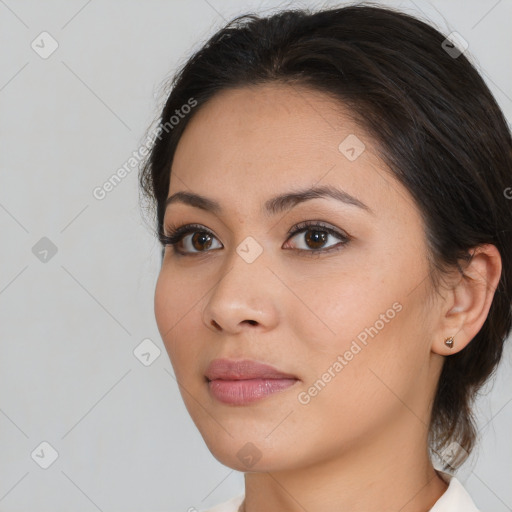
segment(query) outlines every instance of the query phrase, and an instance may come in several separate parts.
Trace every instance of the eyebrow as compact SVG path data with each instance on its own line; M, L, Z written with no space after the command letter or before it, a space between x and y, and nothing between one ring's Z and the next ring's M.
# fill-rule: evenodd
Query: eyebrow
M330 185L313 187L283 194L273 197L265 202L265 210L268 215L274 215L291 209L298 204L310 200L318 198L333 198L343 203L357 207L373 215L376 215L371 208L357 198L342 190ZM165 209L169 205L175 203L180 203L218 214L222 214L222 207L218 202L209 198L194 193L183 191L179 191L168 197L165 204Z

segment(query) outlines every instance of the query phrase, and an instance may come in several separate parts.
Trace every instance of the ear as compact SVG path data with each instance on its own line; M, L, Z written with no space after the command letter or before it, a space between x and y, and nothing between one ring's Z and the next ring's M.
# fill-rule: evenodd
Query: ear
M451 279L449 287L445 294L445 301L441 307L440 312L441 313L431 349L435 353L441 355L450 355L458 352L465 348L481 329L487 317L501 275L502 265L501 257L496 247L490 244L485 244L476 247L469 262L462 270L463 276L459 271L457 276ZM451 348L444 343L445 339L451 336L455 339Z

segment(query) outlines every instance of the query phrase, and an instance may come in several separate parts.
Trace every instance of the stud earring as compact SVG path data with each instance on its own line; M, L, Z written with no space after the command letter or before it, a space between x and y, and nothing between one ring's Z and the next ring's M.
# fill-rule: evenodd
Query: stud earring
M453 336L446 338L444 342L449 348L453 348L454 340Z

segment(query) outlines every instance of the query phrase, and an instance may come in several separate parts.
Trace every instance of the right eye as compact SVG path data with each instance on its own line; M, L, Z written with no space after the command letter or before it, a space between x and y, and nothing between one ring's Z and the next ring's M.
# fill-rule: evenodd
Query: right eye
M215 237L212 232L208 230L203 226L196 224L190 224L178 227L169 227L169 234L160 236L160 242L165 246L172 246L175 253L186 255L189 254L208 252L212 245L212 241ZM183 251L183 244L185 248Z

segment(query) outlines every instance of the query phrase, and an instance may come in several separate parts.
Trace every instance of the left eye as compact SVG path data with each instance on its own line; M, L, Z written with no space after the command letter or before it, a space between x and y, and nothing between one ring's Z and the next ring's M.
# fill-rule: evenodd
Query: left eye
M349 237L330 227L319 224L305 224L307 225L298 226L290 235L289 240L300 235L299 240L303 240L303 247L299 247L296 249L310 252L326 252L333 249L337 246L344 245L349 241ZM337 244L332 244L326 247L324 247L330 237L337 238L340 242Z

